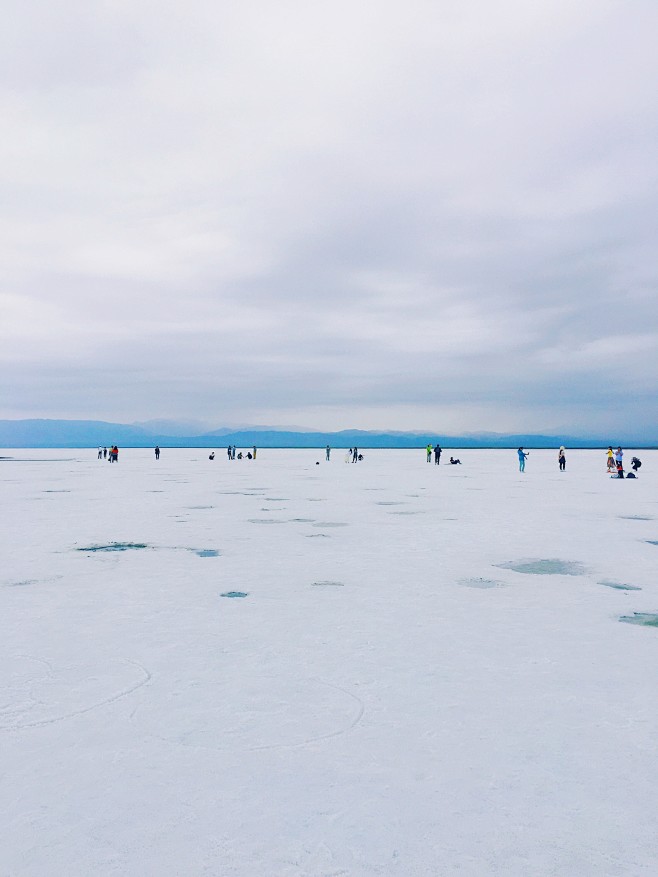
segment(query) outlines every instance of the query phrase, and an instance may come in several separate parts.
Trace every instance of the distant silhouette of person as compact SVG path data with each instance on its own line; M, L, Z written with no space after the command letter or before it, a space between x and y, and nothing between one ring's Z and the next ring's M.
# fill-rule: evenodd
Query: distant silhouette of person
M359 453L358 456L358 461L362 461L363 459L363 454Z
M619 464L624 462L623 461L623 451L621 447L618 447L615 453L615 461L617 468L618 471L619 469Z
M98 447L98 459L102 459L103 454L103 450L102 447Z
M426 459L429 464L431 462L432 452L432 445L428 444L426 448Z
M529 454L523 451L522 446L517 450L519 461L519 471L524 473L525 469L525 463L526 459Z
M559 450L558 456L559 468L560 471L565 471L566 467L566 458L565 449L562 445Z
M247 459L253 459L253 456L251 452L248 452L246 456L247 456Z
M156 446L154 450L156 460L159 460L160 456L160 450L159 446Z
M237 459L240 460L243 458L242 452L239 452L237 455Z
M257 449L254 445L253 450L253 458L255 461L257 453Z
M358 458L358 448L354 447L356 448L353 449L352 462L357 462Z
M435 466L436 465L440 465L440 459L442 451L441 447L437 444L434 449Z
M209 456L209 460L214 460L215 456L215 452L213 450Z
M633 456L631 461L631 465L632 469L636 472L640 468L642 464L640 460L635 456Z
M607 470L613 470L615 467L614 453L612 447L610 446L607 452Z
M452 455L450 458L450 464L455 465L461 465L461 461L458 459L453 459Z
M104 447L103 450L103 457L106 458L108 453L107 447Z
M328 444L326 447L326 461L329 461L330 459L331 448Z

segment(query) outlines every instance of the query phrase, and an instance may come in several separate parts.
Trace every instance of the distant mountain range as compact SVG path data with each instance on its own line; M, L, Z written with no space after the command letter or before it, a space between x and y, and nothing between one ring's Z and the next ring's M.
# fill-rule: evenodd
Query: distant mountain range
M636 448L658 446L656 440L630 435L586 438L562 434L550 435L482 433L451 435L445 433L347 430L330 432L284 430L271 427L247 427L234 430L224 428L196 435L181 435L176 421L157 421L139 424L121 424L99 421L43 420L0 420L0 448L88 448L115 444L125 447L197 447L212 448L233 445L240 447L318 448L328 445L337 448L357 447L362 448L421 448L430 443L449 448L505 448L522 446L527 448L558 447L562 444L572 448L597 448L620 444ZM169 427L169 432L162 430L163 424Z

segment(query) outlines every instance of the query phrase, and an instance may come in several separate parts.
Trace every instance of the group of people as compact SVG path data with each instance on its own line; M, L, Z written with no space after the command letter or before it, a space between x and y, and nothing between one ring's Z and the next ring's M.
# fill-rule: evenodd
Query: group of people
M440 460L442 452L442 447L438 444L433 448L431 444L428 444L426 448L426 459L427 463L432 463L432 455L434 458L434 465L440 465ZM451 456L449 462L452 465L461 465L461 461Z
M642 464L638 457L633 456L631 460L631 467L634 471L625 476L623 465L623 460L624 452L620 446L614 452L610 445L607 452L607 471L612 473L616 472L616 477L620 478L635 478L638 470ZM615 477L614 473L611 477Z
M249 459L256 459L257 453L257 448L254 446L252 450L243 455L242 451L238 452L236 446L229 445L227 449L227 456L229 460L233 460L237 459L240 460L244 458ZM214 459L214 450L209 457L210 461Z
M363 460L363 454L359 453L358 448L354 447L355 448L349 448L345 456L345 462L350 462L354 463ZM330 451L329 446L327 446L327 451ZM327 454L327 460L330 458Z
M109 448L109 452L107 447L98 447L98 459L109 459L109 462L118 462L118 456L119 450L116 445L113 445Z

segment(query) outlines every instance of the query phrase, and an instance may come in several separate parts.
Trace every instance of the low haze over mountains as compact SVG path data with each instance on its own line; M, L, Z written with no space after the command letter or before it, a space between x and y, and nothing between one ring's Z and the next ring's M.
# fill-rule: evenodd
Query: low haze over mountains
M238 446L318 448L328 444L333 447L412 448L438 443L446 447L551 447L563 444L573 447L598 447L618 444L652 448L657 444L655 436L630 434L609 436L586 437L561 434L550 435L479 433L449 436L439 432L414 431L404 432L372 432L357 430L327 432L287 429L265 426L225 428L195 432L193 428L203 424L172 421L151 421L146 423L122 424L99 421L57 420L0 420L0 446L7 448L92 447L114 444L126 447L149 447L156 444L166 447L225 447L230 444Z

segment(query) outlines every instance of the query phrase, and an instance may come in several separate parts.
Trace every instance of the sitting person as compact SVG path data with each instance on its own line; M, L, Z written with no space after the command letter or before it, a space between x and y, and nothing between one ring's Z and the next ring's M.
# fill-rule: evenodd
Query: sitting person
M209 460L214 460L215 456L215 452L213 451L209 456Z
M458 459L454 459L451 455L450 460L450 464L455 465L460 464L461 466L461 461Z
M631 461L631 465L633 470L636 471L640 468L642 464L638 457L633 456Z
M623 464L621 460L617 460L616 465L617 473L617 477L623 479L624 477Z

